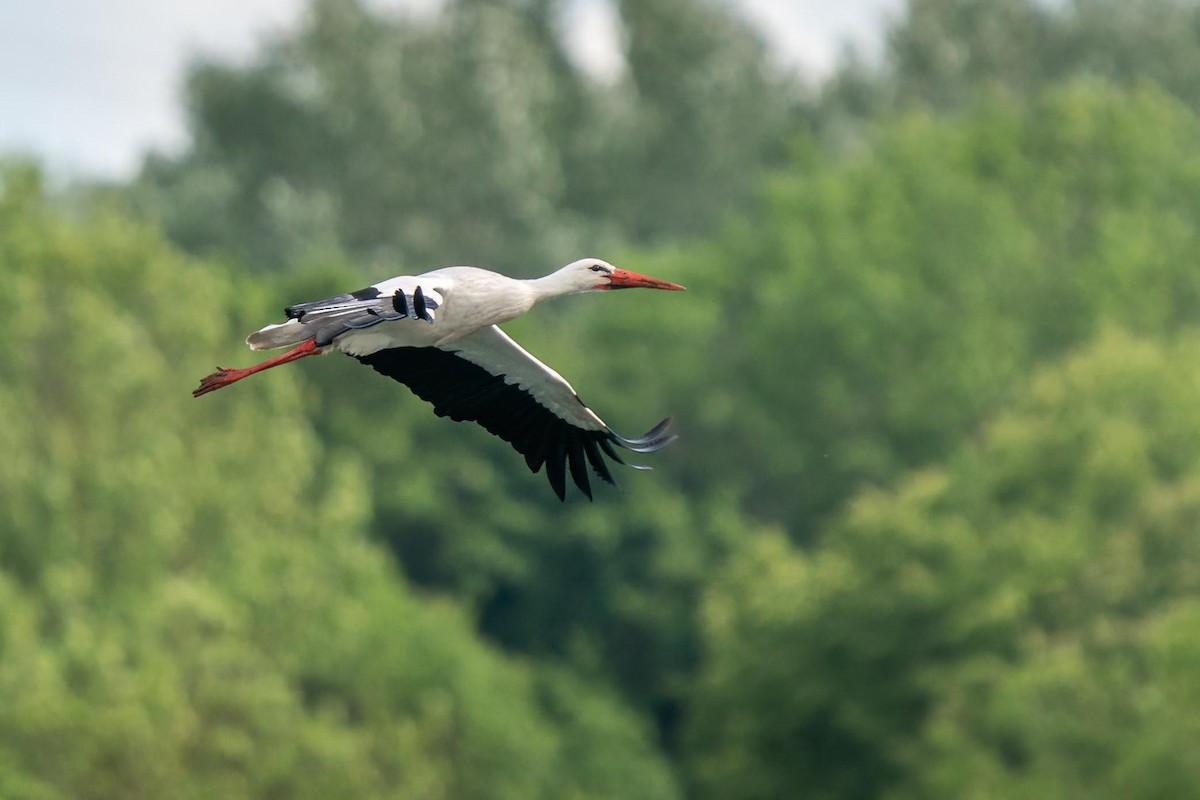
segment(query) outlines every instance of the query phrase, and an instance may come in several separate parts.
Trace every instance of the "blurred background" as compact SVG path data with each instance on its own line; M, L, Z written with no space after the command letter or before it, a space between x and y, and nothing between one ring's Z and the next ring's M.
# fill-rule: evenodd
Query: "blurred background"
M1200 8L1193 0L888 0L834 3L751 0L302 0L178 4L54 2L0 6L0 796L7 798L306 797L487 798L1187 798L1200 786ZM505 444L475 427L443 421L402 388L338 356L279 370L197 402L188 393L213 366L251 363L241 339L292 304L446 264L472 263L531 278L586 254L690 287L686 296L626 294L546 305L508 330L563 374L616 430L636 433L671 412L682 438L619 488L562 504Z

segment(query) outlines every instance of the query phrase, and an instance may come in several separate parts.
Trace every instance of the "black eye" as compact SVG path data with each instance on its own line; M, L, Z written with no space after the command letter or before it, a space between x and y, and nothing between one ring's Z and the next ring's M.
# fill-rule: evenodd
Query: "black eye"
M594 272L602 272L604 268L599 265L594 265L589 268L589 269Z

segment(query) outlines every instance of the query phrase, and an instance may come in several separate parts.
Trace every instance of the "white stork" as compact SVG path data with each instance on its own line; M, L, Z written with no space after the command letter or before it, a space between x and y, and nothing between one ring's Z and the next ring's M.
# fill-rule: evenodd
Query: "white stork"
M522 348L496 326L519 316L543 299L574 293L637 287L679 291L680 285L619 269L604 261L586 257L537 280L518 280L475 267L447 267L419 275L395 277L351 293L287 307L285 322L264 327L245 340L252 350L294 346L283 354L245 369L222 368L202 379L193 396L202 396L266 369L334 349L350 355L384 375L405 384L420 398L433 404L436 415L476 422L515 447L535 474L544 463L549 481L560 500L565 499L565 476L568 468L575 485L591 499L587 463L602 480L615 483L601 452L624 465L615 447L646 453L659 450L677 438L667 434L669 416L642 437L627 439L616 434L583 402L564 378Z

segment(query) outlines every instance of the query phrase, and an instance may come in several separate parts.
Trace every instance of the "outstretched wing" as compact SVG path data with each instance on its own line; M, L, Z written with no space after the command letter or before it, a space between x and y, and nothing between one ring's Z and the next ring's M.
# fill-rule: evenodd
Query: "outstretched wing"
M567 470L583 494L592 498L587 465L603 480L615 483L603 456L624 464L616 448L652 453L668 445L677 437L665 434L671 419L667 418L644 436L630 440L619 436L585 405L563 377L531 355L498 328L493 325L437 348L396 347L356 358L383 374L405 384L418 396L434 405L435 413L459 421L473 421L508 442L524 456L529 467L536 474L544 464L550 484L559 498L564 500Z

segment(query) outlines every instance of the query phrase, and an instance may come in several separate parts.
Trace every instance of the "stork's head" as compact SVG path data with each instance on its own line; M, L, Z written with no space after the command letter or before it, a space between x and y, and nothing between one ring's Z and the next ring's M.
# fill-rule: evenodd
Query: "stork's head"
M686 288L677 284L617 268L605 261L594 258L586 258L573 262L559 271L565 276L569 276L572 284L577 287L575 291L607 290L629 288L650 288L674 291L681 291Z

